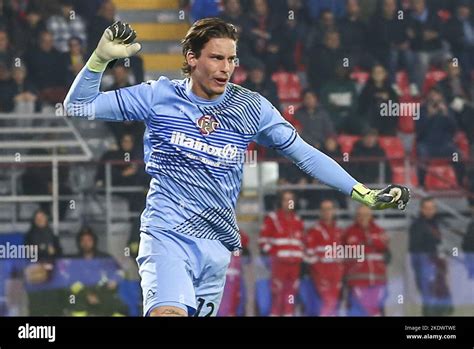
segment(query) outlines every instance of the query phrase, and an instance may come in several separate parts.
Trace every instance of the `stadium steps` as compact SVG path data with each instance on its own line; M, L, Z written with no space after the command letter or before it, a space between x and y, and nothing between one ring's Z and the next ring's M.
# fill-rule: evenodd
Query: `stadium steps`
M156 79L162 75L172 78L179 78L182 61L181 49L179 43L189 28L189 24L184 16L184 12L180 9L178 0L114 0L118 11L118 18L131 24L138 34L138 40L142 45L141 56L144 62L145 74L145 80Z

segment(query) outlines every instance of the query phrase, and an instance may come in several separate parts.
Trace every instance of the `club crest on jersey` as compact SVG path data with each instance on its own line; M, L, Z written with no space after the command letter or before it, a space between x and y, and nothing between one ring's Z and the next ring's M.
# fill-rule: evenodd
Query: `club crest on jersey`
M219 124L217 120L212 116L208 115L204 115L198 119L196 123L198 128L200 129L200 133L206 136L210 134L215 131Z

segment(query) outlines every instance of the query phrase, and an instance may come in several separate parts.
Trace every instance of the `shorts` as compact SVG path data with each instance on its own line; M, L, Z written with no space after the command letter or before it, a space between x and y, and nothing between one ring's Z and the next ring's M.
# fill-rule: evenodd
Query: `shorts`
M190 316L216 316L224 289L227 268L230 262L231 253L219 240L202 239L165 230L150 230L141 233L140 244L137 261L141 278L141 286L143 294L143 313L146 317L151 310L159 306L175 306L186 310Z

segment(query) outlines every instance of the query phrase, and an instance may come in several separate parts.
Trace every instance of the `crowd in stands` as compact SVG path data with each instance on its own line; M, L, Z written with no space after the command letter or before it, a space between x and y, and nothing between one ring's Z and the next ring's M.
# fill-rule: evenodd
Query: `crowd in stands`
M377 132L383 152L396 148L401 158L408 156L416 159L417 170L415 182L435 190L442 187L472 189L474 185L472 165L466 165L474 141L473 96L474 29L473 6L469 1L384 0L380 1L362 0L332 1L276 0L269 4L268 0L241 0L203 1L181 1L181 6L188 10L190 21L209 16L219 16L235 25L239 32L238 64L233 80L252 90L259 92L276 106L310 144L329 152L325 145L330 137L337 141L336 153L345 154L344 145L359 138L345 138ZM0 4L0 112L32 112L61 103L74 77L84 65L104 30L117 16L113 0L99 0L84 2L76 0L10 0ZM144 81L144 66L140 57L133 57L128 61L118 62L104 78L102 90L112 90ZM143 127L135 123L118 125L109 123L118 145L123 133L132 133L137 140L143 135ZM406 177L399 158L391 157L388 166L398 179ZM422 105L420 109L396 113L391 107L396 104ZM281 181L300 181L303 175L294 176L283 168L281 174ZM274 153L261 149L260 156L273 157ZM380 158L384 153L372 151L368 157ZM394 138L389 147L382 146L390 137ZM388 115L381 112L382 104L388 108ZM446 158L445 162L434 162L432 158Z

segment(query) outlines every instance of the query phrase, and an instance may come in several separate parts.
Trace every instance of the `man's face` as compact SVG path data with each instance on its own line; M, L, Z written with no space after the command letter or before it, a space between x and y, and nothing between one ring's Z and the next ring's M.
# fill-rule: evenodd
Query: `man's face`
M314 109L317 107L318 101L315 95L315 94L309 92L305 94L304 97L303 103L306 108L310 109Z
M201 51L199 58L189 52L187 56L188 63L192 68L191 76L193 83L197 85L195 91L201 97L212 99L224 93L227 84L235 68L236 48L236 42L228 38L213 38L207 42Z
M321 204L320 208L321 218L324 221L329 221L333 220L334 214L335 212L333 203L330 201L323 201Z
M8 48L8 36L6 32L1 31L0 34L0 51L6 51Z
M293 210L295 205L293 193L289 192L285 192L282 197L281 206L282 204L282 209L285 211L289 211Z
M388 14L393 15L396 9L396 1L394 0L385 0L383 4L383 9L385 14Z
M434 201L425 201L421 207L421 214L422 214L424 218L429 219L433 218L435 215L437 211L437 209L436 205Z
M134 144L132 137L129 135L125 135L122 137L121 144L122 150L126 152L129 152L133 150Z
M48 217L42 212L38 212L35 217L34 224L39 228L45 228L48 224Z
M346 5L347 13L352 16L358 16L360 12L360 8L357 0L348 0Z
M53 42L54 44L53 37L50 33L45 32L45 33L42 34L40 38L40 48L44 51L49 52L53 47Z
M88 234L86 234L82 236L80 240L80 247L83 252L89 252L93 251L94 247L94 240L92 236Z
M357 222L363 227L367 227L372 219L372 211L369 207L365 206L360 206L357 211L356 218Z
M364 136L363 141L363 142L365 146L370 148L375 146L376 145L378 141L378 137L374 134L368 134Z
M255 68L250 71L250 79L253 83L257 84L261 84L264 80L264 73L263 69L257 68Z

